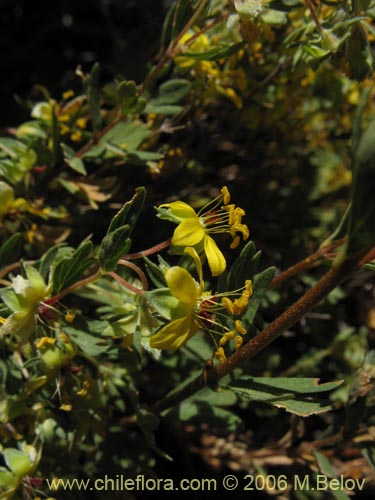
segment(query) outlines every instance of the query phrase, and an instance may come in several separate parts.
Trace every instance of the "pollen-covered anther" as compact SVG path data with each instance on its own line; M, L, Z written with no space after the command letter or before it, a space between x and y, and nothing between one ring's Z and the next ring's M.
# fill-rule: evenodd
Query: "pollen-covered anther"
M229 331L225 333L224 333L222 337L219 342L219 345L222 346L226 345L227 343L235 337L236 333L235 331Z
M243 342L243 337L241 336L236 336L235 339L235 350L237 350L242 346Z
M223 363L227 360L223 347L219 347L216 351L215 354L215 358L218 359L219 362Z
M230 200L230 194L227 187L225 186L223 186L221 190L221 194L223 195L223 200L225 205L229 205L228 204Z
M237 316L244 312L248 304L250 298L252 294L252 284L251 280L245 280L245 286L242 292L241 296L233 301L228 297L223 297L222 304L227 311L232 315Z
M231 244L230 245L230 249L236 249L239 245L241 240L240 236L236 235L233 240Z
M56 343L56 338L47 337L43 337L36 341L36 344L35 344L38 349L42 348L47 345L52 345Z
M235 322L235 325L236 331L242 335L244 335L248 332L247 331L244 327L240 320L237 319Z

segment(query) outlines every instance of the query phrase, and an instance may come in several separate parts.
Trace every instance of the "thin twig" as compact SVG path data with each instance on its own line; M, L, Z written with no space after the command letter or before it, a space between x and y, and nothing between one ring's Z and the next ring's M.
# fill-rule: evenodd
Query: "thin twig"
M270 287L273 288L279 285L283 282L298 274L307 270L313 266L316 262L325 257L325 255L338 247L344 243L345 239L340 239L330 244L320 248L315 252L304 259L295 264L289 268L282 272L272 280Z
M118 275L118 274L112 271L105 274L107 274L113 278L126 288L135 293L139 295L142 294L143 290L142 290L137 287L136 287L129 283Z
M150 248L143 251L138 252L124 255L123 258L125 260L135 260L141 258L145 256L151 255L158 252L163 249L168 247L171 243L171 239L168 239Z
M135 271L139 277L142 283L143 291L147 291L148 289L148 282L145 273L135 264L126 260L122 259L118 260L118 264L122 265L131 269Z
M90 276L79 281L75 283L69 287L63 290L54 296L50 298L43 301L46 304L50 305L55 303L65 296L70 293L76 289L86 285L94 281L99 278L102 274L102 271L100 267L97 272Z
M146 78L142 85L140 91L140 95L149 87L151 83L163 67L169 60L173 58L175 54L174 52L176 47L181 39L188 31L194 24L200 16L204 10L209 0L203 0L202 2L193 15L186 24L174 40L171 41L165 52L163 56L158 63L152 70Z

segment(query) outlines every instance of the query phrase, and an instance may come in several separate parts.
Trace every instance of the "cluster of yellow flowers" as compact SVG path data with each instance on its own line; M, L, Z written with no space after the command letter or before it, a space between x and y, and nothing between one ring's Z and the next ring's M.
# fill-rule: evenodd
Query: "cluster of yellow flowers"
M239 54L229 57L227 63L222 65L213 60L200 60L188 55L177 55L173 60L180 72L191 71L197 82L202 82L199 92L203 100L213 99L217 96L224 96L230 100L238 109L242 109L243 103L240 93L244 91L248 83L245 73L242 68L234 68L237 59L243 57L243 50ZM187 54L197 54L206 52L216 46L218 42L218 36L210 38L204 33L198 35L193 32L187 32L179 41L179 48L181 52L187 52Z
M48 124L52 124L53 119L53 115L55 115L59 126L60 134L63 136L69 136L72 141L79 142L83 139L83 133L87 125L88 117L83 106L86 98L82 95L74 96L74 91L70 90L63 94L63 103L58 103L53 99L37 103L32 110L32 116L37 119L44 121Z
M160 217L170 220L178 224L174 232L171 243L177 249L183 249L183 253L193 259L199 279L198 283L184 267L174 266L166 270L165 279L171 295L177 300L171 312L171 321L160 329L151 339L150 344L151 348L177 350L184 344L200 329L208 330L212 334L220 335L221 339L217 345L216 358L222 361L226 360L223 346L233 339L237 350L242 344L246 330L238 317L234 322L234 326L231 330L220 318L229 314L233 316L240 316L245 310L252 294L252 280L247 280L241 289L230 292L213 294L204 290L202 263L199 253L206 256L212 275L217 276L223 273L226 267L225 258L210 234L229 233L233 239L231 249L239 245L241 235L244 241L249 237L249 229L241 221L246 212L233 204L229 204L230 196L228 189L223 187L220 195L203 207L198 213L187 203L180 201L160 205L157 209Z

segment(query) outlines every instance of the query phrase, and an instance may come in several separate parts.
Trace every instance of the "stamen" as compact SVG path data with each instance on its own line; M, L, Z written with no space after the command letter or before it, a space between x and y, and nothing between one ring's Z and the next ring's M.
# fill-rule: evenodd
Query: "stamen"
M235 350L237 350L242 346L243 342L243 337L239 336L238 335L235 339Z
M235 322L235 327L238 333L242 334L240 335L244 335L248 332L247 331L244 327L239 319L238 318Z
M221 188L222 197L223 195L224 205L228 205L228 204L230 200L230 194L226 186L223 186L222 190Z
M223 363L227 360L223 347L219 347L215 353L215 358L219 360L219 362Z

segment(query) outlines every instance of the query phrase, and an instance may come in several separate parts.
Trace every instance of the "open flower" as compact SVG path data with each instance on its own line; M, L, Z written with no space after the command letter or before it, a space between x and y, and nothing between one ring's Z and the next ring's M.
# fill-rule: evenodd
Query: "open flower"
M208 291L204 291L203 279L201 262L197 253L194 248L188 247L184 251L194 259L199 279L199 284L186 269L176 266L167 269L165 273L165 279L170 293L175 300L171 313L171 321L161 328L151 339L150 344L151 348L177 350L189 340L200 329L206 330L211 334L222 337L217 345L218 350L230 340L235 339L235 345L238 349L243 342L237 339L246 332L239 319L235 320L231 331L220 319L220 315L241 315L245 310L252 292L251 287L251 281L247 280L244 287L239 290L223 294L213 294ZM235 296L234 302L226 302L224 298L229 300L228 295ZM229 304L236 304L235 310L231 311ZM220 360L225 359L221 355Z
M158 207L159 217L170 220L179 224L174 232L172 240L172 245L176 247L195 247L198 252L204 251L206 255L211 272L213 276L218 276L225 270L226 266L225 258L210 234L228 233L232 236L233 240L230 248L236 248L240 241L240 234L245 241L249 236L249 231L247 226L241 222L242 218L245 214L244 210L229 203L230 199L230 195L227 188L223 187L220 195L206 205L196 213L194 209L185 202L179 201L163 204Z
M200 280L199 284L195 281L188 271L182 267L176 266L169 268L165 273L165 278L170 292L178 301L172 312L172 321L160 329L158 333L151 338L150 344L151 348L177 350L185 343L198 331L200 327L196 313L198 301L202 295L203 289L203 283L200 259L194 249L188 247L185 252L189 254L194 258L196 263Z

